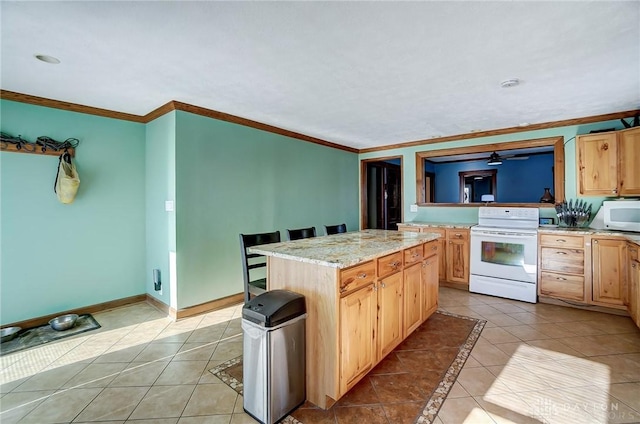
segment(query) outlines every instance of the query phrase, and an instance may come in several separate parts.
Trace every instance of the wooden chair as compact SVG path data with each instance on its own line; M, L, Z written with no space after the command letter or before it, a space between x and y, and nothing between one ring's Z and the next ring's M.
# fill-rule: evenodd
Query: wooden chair
M313 237L316 237L316 227L307 227L309 228L295 229L287 229L288 240L296 240Z
M347 232L347 229L346 224L342 223L344 224L334 225L326 225L324 226L326 235L345 233Z
M251 295L255 296L260 294L266 292L267 283L266 272L266 257L258 254L248 253L247 249L251 247L264 244L280 242L280 232L276 231L269 233L247 234L240 234L240 241L243 270L245 304L250 300ZM256 275L260 269L262 275Z

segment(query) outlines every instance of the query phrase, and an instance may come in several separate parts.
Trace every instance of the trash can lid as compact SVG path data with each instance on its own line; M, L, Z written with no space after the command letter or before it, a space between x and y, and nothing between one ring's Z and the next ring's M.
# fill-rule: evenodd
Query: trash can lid
M255 297L243 306L242 318L266 327L273 327L304 314L306 310L304 296L294 292L286 290L271 290Z

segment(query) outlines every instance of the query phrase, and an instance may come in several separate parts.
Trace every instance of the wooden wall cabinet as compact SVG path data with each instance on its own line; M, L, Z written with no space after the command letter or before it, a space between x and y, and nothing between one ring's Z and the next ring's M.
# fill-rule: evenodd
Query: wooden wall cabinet
M592 303L603 306L623 306L626 304L627 292L627 242L621 239L591 238L592 266Z
M640 128L632 128L620 131L583 135L577 136L576 146L577 144L579 193L586 196L629 196L640 195L640 169L637 165L640 161Z

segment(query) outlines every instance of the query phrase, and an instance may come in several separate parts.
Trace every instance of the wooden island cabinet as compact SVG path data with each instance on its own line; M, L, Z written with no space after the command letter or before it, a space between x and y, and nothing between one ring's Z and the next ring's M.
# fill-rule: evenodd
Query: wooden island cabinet
M438 234L374 230L360 231L252 247L249 252L267 255L268 271L268 289L287 289L304 295L307 309L306 332L306 380L307 400L322 408L329 408L368 373L378 363L437 309L438 270L437 266L439 253Z

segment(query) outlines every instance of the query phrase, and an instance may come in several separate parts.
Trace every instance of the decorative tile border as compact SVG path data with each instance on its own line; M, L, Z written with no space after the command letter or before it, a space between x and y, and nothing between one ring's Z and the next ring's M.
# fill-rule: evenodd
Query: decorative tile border
M442 405L470 354L478 339L487 321L468 317L440 310L439 309L436 313L474 322L476 323L463 345L460 347L459 352L425 406L421 414L416 421L417 424L432 424L434 421ZM243 383L226 372L229 368L242 363L242 355L222 363L210 370L210 372L220 379L239 394L243 396ZM282 423L289 424L304 424L289 415L282 420Z
M433 423L442 405L458 376L480 335L486 323L486 320L480 320L451 313L444 311L438 310L437 313L450 316L457 318L477 322L465 342L460 348L459 352L442 379L424 408L422 414L416 421L417 424L429 424Z

